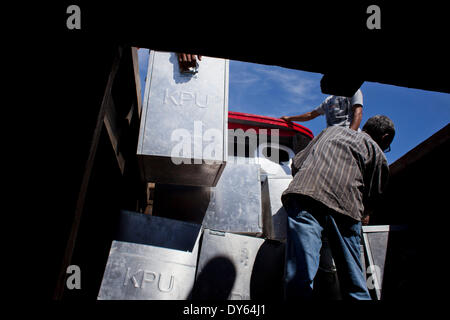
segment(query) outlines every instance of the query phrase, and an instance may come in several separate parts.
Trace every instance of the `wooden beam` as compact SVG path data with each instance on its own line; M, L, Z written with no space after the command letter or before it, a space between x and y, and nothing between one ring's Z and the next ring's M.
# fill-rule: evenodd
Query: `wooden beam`
M65 287L66 271L71 262L76 240L81 218L83 212L86 195L91 174L102 129L107 108L112 98L111 93L112 86L119 67L120 60L122 56L123 48L118 47L111 69L104 93L101 105L97 119L97 123L93 134L92 141L88 157L86 163L82 181L79 192L73 221L66 247L60 272L57 282L53 298L57 300L61 300L64 292Z
M135 47L131 47L132 53L132 59L134 71L134 78L136 86L137 106L138 110L138 114L140 117L142 104L141 97L141 90L140 75L139 68L138 49Z
M425 156L429 154L436 148L445 143L449 141L450 137L450 124L447 124L446 126L412 149L400 158L393 163L389 166L391 176L395 175L411 167L415 163L421 159Z

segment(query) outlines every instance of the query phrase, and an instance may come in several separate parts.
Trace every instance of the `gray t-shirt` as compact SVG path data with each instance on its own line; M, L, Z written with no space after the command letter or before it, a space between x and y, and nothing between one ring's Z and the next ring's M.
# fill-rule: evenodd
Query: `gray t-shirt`
M356 104L363 106L363 98L362 93L359 88L352 98L340 96L329 96L314 110L321 114L325 114L326 117L327 127L332 126L339 126L350 127L353 117L352 107Z

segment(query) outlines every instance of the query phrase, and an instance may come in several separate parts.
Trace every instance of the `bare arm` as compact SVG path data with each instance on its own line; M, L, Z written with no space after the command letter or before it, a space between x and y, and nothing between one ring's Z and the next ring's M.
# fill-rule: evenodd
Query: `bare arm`
M350 125L350 129L352 129L356 131L359 127L362 119L362 106L358 104L357 104L353 106L353 117L352 121Z
M292 121L298 121L302 122L311 120L315 118L320 115L316 110L312 110L314 111L309 112L296 116L284 116L280 118L283 119L283 120L291 122Z

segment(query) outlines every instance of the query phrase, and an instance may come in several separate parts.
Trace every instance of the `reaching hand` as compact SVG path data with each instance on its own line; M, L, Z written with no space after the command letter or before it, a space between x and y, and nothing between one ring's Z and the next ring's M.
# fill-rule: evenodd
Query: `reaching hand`
M361 221L362 223L362 225L367 226L369 224L369 220L370 216L368 215L364 217L363 217Z
M187 70L192 67L193 68L195 68L197 59L199 60L197 61L201 61L201 55L197 55L182 53L178 53L178 59L181 71L182 70Z

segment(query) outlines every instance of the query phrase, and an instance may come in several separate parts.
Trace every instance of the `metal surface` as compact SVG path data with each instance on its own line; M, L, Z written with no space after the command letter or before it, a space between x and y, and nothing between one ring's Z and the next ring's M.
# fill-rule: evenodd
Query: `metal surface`
M265 230L270 224L270 216L264 216L262 211L261 198L260 166L256 164L239 164L227 163L216 187L211 188L210 201L203 222L205 228L228 232L243 233L254 235L261 235L265 234Z
M256 151L255 163L260 164L262 169L269 177L278 178L292 178L291 171L291 166L292 160L295 155L293 151L289 147L281 145L273 145L266 143L260 143ZM289 157L283 161L281 153L284 153ZM271 149L271 156L266 156L267 149Z
M403 231L407 230L407 227L403 225L375 225L371 226L362 226L363 238L363 242L367 257L367 261L368 265L365 265L365 275L369 282L374 287L375 295L378 300L382 299L384 274L388 249L390 233L392 232Z
M152 51L150 53L147 80L145 89L137 154L140 160L143 177L148 181L183 185L214 186L219 178L227 157L228 68L228 60L203 56L196 74L180 73L176 53Z
M189 298L194 284L199 242L201 231L200 226L163 218L153 217L149 219L147 215L125 213L122 220L123 224L119 229L118 237L127 241L133 240L141 243L136 243L113 240L98 297L99 300L146 300L157 299L164 300L169 299L176 300Z
M198 235L201 231L201 225L197 224L180 221L176 221L171 219L134 212L121 210L120 218L114 239L119 241L150 245L184 251L192 251L196 243Z
M389 232L377 232L375 233L366 233L369 242L373 261L374 265L378 266L380 269L380 285L383 279L384 271L388 242Z
M381 299L382 287L384 271L384 267L386 258L387 248L388 243L389 231L371 231L367 229L363 230L363 238L364 246L367 252L368 264L366 267L366 277L370 279L374 287L376 297L379 301Z
M263 182L262 187L262 202L264 214L270 216L272 220L272 225L267 236L268 238L281 241L285 241L287 232L287 214L281 202L281 195L287 188L293 177L280 176L282 177L274 177L263 175L262 178Z
M256 164L256 159L253 157L242 157L229 155L227 159L227 164Z
M229 232L242 233L258 236L267 234L266 230L271 224L270 217L263 215L261 203L260 168L257 164L236 164L228 162L218 182L216 187L205 187L183 186L156 184L154 199L154 215L201 224L206 228Z
M156 184L155 188L153 206L153 215L165 217L172 219L200 224L201 226L210 202L211 187L185 186L162 184Z
M227 299L234 300L263 299L270 300L283 298L283 283L284 267L285 245L280 242L230 233L226 233L205 229L203 236L196 277L195 287L193 293L193 298L203 300L223 300Z

